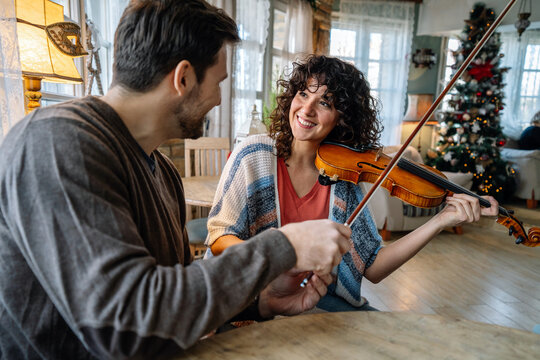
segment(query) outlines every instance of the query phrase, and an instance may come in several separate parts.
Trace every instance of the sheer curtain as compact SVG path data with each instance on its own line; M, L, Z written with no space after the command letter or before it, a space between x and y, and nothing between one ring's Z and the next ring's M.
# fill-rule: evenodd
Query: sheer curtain
M408 2L391 2L352 0L340 0L340 11L332 22L331 41L330 46L332 55L336 55L354 63L367 77L374 94L380 100L382 105L381 114L384 130L381 136L381 143L385 145L399 144L400 138L400 127L404 112L409 62L405 56L410 52L414 26L414 3ZM343 38L351 39L348 44L343 45ZM349 59L341 54L350 54ZM341 42L341 47L335 44Z
M501 53L505 55L501 60L501 66L510 68L505 77L505 81L506 85L503 89L505 97L504 101L505 105L501 117L501 124L505 135L515 140L519 139L521 132L530 125L530 121L535 113L540 110L540 29L527 29L522 35L519 41L517 32L513 29L510 31L501 33Z
M282 48L276 52L274 47L274 55L278 55L274 59L273 67L279 69L286 74L288 70L292 70L292 62L303 58L313 52L313 14L312 9L308 2L304 0L290 0L287 9L285 16L284 30L284 40L282 44Z
M208 126L204 136L215 137L228 137L232 141L234 138L234 128L231 121L232 117L232 106L233 66L233 57L235 48L229 48L227 51L227 72L229 76L220 84L221 92L221 105L211 110L208 115ZM235 12L236 0L209 0L208 2L213 5L224 10L227 14L233 18L235 18Z
M129 2L128 0L85 0L85 11L88 18L94 25L93 34L93 40L94 50L99 52L101 68L101 72L100 76L104 92L106 93L112 81L113 55L114 36L121 16ZM97 80L94 80L92 90L91 88L89 94L99 95L97 84ZM85 66L89 58L85 57ZM96 67L95 59L92 65ZM88 82L88 77L85 82L85 87Z
M263 71L264 55L268 30L270 2L269 0L236 0L236 9L235 18L239 27L239 31L242 42L237 46L234 54L232 79L233 83L232 113L231 120L233 124L234 135L241 133L248 134L251 118L251 112L257 96L257 91L263 91Z
M15 7L13 0L0 0L0 100L0 142L13 125L24 116L24 101L23 94L22 77L20 65L16 32Z

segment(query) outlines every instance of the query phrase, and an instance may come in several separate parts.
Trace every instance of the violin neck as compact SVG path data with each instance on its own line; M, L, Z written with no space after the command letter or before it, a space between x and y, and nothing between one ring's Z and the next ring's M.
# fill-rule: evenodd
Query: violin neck
M434 184L452 192L458 194L464 194L469 195L478 199L480 203L480 205L487 208L491 207L491 203L487 200L483 198L469 190L461 186L451 182L444 178L434 173L427 170L421 166L418 165L403 158L401 158L398 162L397 166L405 170L417 175L426 180ZM505 209L499 206L499 212L508 216L509 212Z

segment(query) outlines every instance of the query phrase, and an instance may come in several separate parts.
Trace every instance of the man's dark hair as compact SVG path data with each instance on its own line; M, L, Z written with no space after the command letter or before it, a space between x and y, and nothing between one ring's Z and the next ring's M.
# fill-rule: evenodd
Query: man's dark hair
M276 142L277 156L287 159L291 156L293 136L289 120L289 113L293 99L298 91L307 90L309 78L314 78L319 86L327 85L325 94L338 112L339 116L336 126L326 138L352 147L369 146L378 146L379 137L383 126L378 119L379 103L371 94L369 85L363 73L354 66L337 58L320 55L309 55L304 61L294 62L292 73L288 79L281 79L276 83L281 92L276 98L277 106L270 115L271 121L269 133Z
M240 41L236 22L221 10L201 0L132 0L121 17L115 36L113 74L112 86L120 85L132 90L140 92L151 90L182 60L188 60L194 68L198 82L202 82L207 68L216 63L218 52L226 42L234 43Z

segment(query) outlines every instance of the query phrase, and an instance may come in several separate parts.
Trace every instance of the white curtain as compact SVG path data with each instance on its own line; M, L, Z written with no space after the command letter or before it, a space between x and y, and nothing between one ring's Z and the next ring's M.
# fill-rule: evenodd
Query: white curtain
M231 122L232 106L233 64L233 57L235 48L229 48L227 51L227 72L229 76L221 83L221 105L211 110L208 115L209 122L207 131L205 132L205 136L214 137L228 137L232 140L234 139L233 126ZM213 5L224 10L230 17L235 18L235 12L236 0L209 0L208 2Z
M505 55L501 60L501 66L510 68L504 78L506 84L503 89L505 98L504 101L505 105L501 117L501 124L504 134L512 139L517 140L524 129L529 126L532 118L535 113L540 110L540 73L537 72L540 68L540 29L528 29L524 32L519 40L517 32L515 29L511 31L501 33L501 53ZM523 77L523 69L534 70Z
M308 2L304 0L290 0L287 9L285 17L285 34L283 43L283 47L278 55L279 56L278 63L274 63L272 67L277 67L286 75L288 70L292 70L292 62L302 59L313 52L313 23L312 25L313 14L312 9Z
M232 115L231 120L234 125L235 134L248 134L251 118L251 112L257 96L257 91L262 91L264 55L268 30L269 18L270 0L236 0L236 8L235 19L238 25L240 34L242 41L236 48L233 63L233 75L232 73L234 91L232 105Z
M103 89L106 94L112 81L113 55L114 36L121 16L130 1L126 0L85 0L85 11L88 18L94 25L92 42L94 47L94 51L98 52L101 69L100 77ZM92 89L88 94L100 95L97 86L97 80L94 79ZM97 66L95 58L92 64L95 69ZM88 57L85 57L85 66L87 66ZM85 79L85 87L87 86L89 79ZM87 47L86 42L83 46Z
M24 101L23 94L22 77L20 65L16 32L15 7L13 0L0 0L0 121L0 143L5 135L14 124L24 116Z
M400 140L400 127L404 112L409 64L406 55L410 53L414 26L414 3L408 2L345 0L340 1L340 11L335 21L332 22L332 29L341 29L355 32L355 48L354 63L367 77L375 94L380 100L382 105L381 116L384 128L381 138L382 145L391 145L398 144Z

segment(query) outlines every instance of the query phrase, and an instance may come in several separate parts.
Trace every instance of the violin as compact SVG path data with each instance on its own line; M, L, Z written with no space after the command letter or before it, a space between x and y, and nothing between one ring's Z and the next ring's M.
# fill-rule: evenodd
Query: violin
M390 196L394 196L411 205L424 208L436 207L442 203L446 197L454 193L466 194L477 198L483 207L491 207L490 202L467 189L449 181L439 170L402 158L397 161L397 166L390 170L385 179L379 185L389 191ZM382 152L382 149L373 147L364 147L357 149L333 142L325 141L318 147L315 164L319 171L319 182L324 185L329 185L338 181L346 181L356 184L363 182L375 183L391 162L392 158ZM509 235L513 235L516 239L516 243L531 247L540 246L540 228L533 227L526 233L522 223L512 216L513 212L499 206L499 214L496 221L509 229ZM347 222L349 224L353 221L357 213L353 214Z

